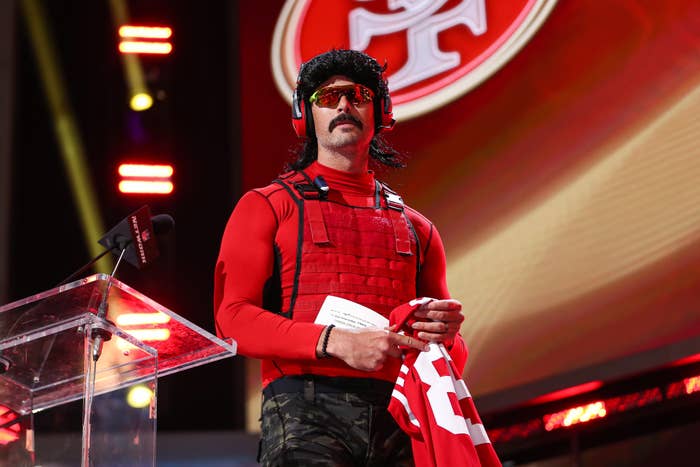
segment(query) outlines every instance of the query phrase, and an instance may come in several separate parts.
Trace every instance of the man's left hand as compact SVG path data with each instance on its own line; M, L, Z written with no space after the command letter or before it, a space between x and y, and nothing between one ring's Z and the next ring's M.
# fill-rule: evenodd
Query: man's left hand
M452 341L459 331L461 324L464 320L461 303L457 300L453 299L445 299L443 300L434 300L424 304L417 310L413 314L415 318L426 321L417 321L412 325L413 329L418 330L417 338L432 342L439 342Z

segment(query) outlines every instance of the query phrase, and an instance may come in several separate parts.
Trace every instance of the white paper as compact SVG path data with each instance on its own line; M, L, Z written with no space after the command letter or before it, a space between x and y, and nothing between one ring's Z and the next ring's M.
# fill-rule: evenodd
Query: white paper
M382 328L386 328L389 324L389 320L371 309L350 300L344 299L339 297L328 295L318 313L314 323L325 325L334 324L337 328L356 329L369 327Z

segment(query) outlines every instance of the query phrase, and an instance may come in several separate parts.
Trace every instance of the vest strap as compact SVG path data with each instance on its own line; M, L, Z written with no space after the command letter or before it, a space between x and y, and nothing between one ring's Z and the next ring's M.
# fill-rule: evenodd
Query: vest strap
M316 244L326 244L330 243L326 227L323 216L319 199L307 199L304 204L308 217L312 240Z
M294 183L294 187L301 195L304 200L305 211L308 217L312 240L316 244L326 244L330 243L327 230L323 216L320 201L327 199L329 188L323 177L319 175L315 178L311 184L307 183Z
M388 208L388 212L394 232L396 249L397 253L403 255L413 255L409 228L404 211L404 203L401 197L395 192L381 182L381 189L385 199Z

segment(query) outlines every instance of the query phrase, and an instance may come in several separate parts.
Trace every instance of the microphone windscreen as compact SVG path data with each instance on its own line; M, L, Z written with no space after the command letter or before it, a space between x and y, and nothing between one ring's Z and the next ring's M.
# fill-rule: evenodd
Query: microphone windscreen
M157 235L165 234L174 228L175 223L173 217L167 214L159 214L152 217L151 220L154 230Z

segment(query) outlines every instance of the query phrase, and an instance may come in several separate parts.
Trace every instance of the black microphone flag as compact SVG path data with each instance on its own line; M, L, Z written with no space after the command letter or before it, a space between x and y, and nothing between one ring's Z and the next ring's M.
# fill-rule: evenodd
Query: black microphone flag
M122 250L126 248L124 258L127 262L140 269L147 267L159 256L159 252L156 234L164 233L170 230L174 224L172 217L163 214L152 217L149 205L144 205L121 221L97 241L116 255L120 255Z

